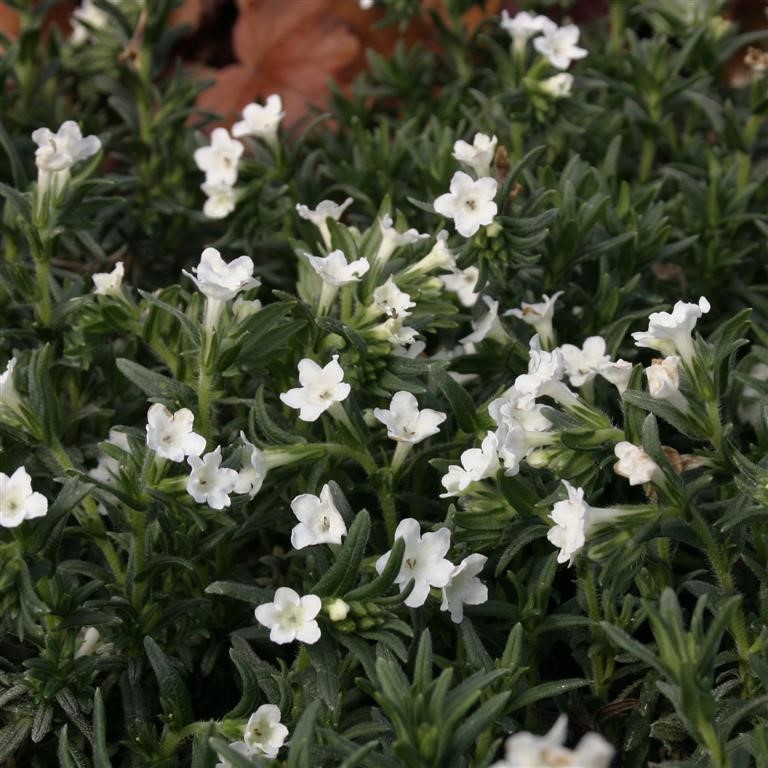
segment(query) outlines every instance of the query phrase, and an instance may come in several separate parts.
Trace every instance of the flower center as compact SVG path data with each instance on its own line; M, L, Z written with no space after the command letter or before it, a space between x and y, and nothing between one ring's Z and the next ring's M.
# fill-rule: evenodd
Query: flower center
M411 570L413 570L416 566L417 561L416 558L408 558L404 560L406 567Z
M330 527L330 523L329 519L327 515L323 515L321 519L321 529L326 532L329 531Z
M465 206L470 210L472 211L476 210L477 205L476 201L472 198L469 198L464 201Z

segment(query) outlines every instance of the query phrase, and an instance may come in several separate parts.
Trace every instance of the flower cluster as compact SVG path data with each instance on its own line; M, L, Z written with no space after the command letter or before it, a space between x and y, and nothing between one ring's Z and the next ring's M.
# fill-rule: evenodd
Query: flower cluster
M245 137L261 138L272 150L277 151L277 135L279 126L284 114L281 98L277 93L267 97L265 105L250 103L243 109L242 120L233 124L231 136L227 128L219 127L212 131L210 145L196 149L194 159L198 168L205 173L206 179L201 188L207 198L203 208L205 216L215 219L225 218L235 210L239 194L235 187L238 177L238 165L246 146L238 139Z

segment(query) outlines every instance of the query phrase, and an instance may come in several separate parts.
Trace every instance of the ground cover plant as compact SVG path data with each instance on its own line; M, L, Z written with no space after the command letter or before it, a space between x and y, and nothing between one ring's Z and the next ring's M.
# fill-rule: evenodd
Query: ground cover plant
M374 24L404 38L391 55L375 54L351 88L332 87L329 110L287 126L281 93L254 93L236 121L223 121L196 106L206 87L175 56L183 30L169 22L173 1L85 1L67 32L43 22L56 3L19 3L20 35L2 40L0 121L0 765L40 768L303 767L768 766L768 247L766 33L742 29L723 3L613 0L607 14L577 28L568 2L509 8L465 0L360 2ZM427 17L435 36L421 43L407 32ZM738 89L725 74L736 60L748 74Z

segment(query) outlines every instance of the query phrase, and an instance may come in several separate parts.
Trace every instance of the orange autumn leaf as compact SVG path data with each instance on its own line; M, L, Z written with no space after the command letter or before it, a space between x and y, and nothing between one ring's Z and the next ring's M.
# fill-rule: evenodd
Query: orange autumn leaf
M281 0L238 0L239 14L233 36L233 47L238 63L224 67L216 73L217 83L200 96L199 107L222 114L227 121L233 120L247 103L274 93L281 94L288 124L294 123L306 114L309 104L321 106L327 93L327 83L358 56L361 50L360 41L351 31L345 20L335 15L333 10L338 0L303 0L296 2Z

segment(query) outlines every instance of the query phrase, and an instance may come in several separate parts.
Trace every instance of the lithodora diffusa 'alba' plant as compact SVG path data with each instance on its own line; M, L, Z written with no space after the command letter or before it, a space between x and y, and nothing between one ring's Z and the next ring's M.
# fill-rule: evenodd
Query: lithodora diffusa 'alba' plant
M389 58L375 54L351 91L332 90L331 119L289 126L280 93L252 94L239 119L213 124L193 106L200 88L175 60L172 2L84 1L74 15L71 36L43 25L44 4L21 3L20 38L2 41L0 104L0 762L35 768L245 768L266 765L380 768L768 766L768 416L766 84L762 32L745 31L723 14L725 3L610 2L610 15L579 29L559 3L531 3L518 14L492 15L495 3L448 0L430 14L437 39L426 47L409 34ZM373 24L418 25L419 2L360 2ZM744 59L745 87L727 86L725 67Z

